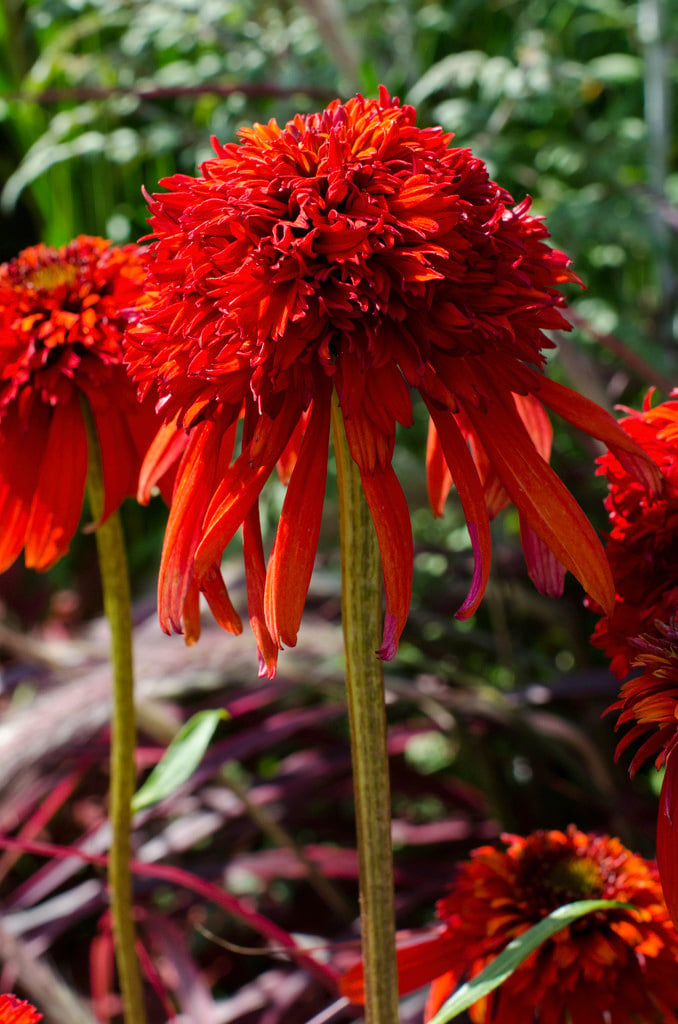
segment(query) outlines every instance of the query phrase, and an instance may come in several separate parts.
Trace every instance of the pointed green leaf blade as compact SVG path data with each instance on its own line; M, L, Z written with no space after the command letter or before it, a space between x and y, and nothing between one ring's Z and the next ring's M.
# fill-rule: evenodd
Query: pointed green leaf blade
M446 1024L472 1005L501 985L532 952L548 939L584 915L601 910L611 909L634 910L632 904L609 900L581 900L560 907L509 944L484 970L458 989L431 1020L428 1024Z
M222 709L210 709L197 713L185 723L171 742L161 759L132 799L132 809L134 813L159 801L168 796L189 778L200 762L220 721L228 718L227 712Z

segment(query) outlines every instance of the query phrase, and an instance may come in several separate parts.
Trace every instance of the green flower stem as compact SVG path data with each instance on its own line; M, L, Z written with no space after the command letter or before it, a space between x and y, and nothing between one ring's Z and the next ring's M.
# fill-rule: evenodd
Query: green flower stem
M347 694L351 740L360 875L362 948L365 973L365 1012L367 1024L398 1024L398 1006L390 795L383 671L382 663L376 656L382 628L381 573L378 543L362 488L359 470L351 458L336 395L333 402L332 425L337 469L340 521L342 578L342 616L345 652Z
M115 947L126 1024L144 1024L145 1014L141 977L136 953L133 911L132 879L130 869L131 801L135 787L134 751L135 747L135 725L131 599L124 540L117 510L95 531L105 613L110 626L113 687L110 769L110 820L112 832L108 876ZM83 401L88 434L88 465L87 488L93 520L98 523L104 506L104 489L100 450L91 412Z

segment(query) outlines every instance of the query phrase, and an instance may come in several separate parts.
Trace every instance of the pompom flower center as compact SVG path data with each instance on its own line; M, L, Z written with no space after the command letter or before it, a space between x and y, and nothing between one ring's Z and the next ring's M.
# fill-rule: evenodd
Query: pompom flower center
M74 284L79 274L78 268L72 264L54 262L50 264L46 264L27 273L23 279L24 284L37 290L53 291L62 286L70 286Z
M544 881L547 888L553 891L560 904L581 899L599 898L604 890L604 884L599 864L590 858L584 857L569 857L556 862L551 870L546 876Z

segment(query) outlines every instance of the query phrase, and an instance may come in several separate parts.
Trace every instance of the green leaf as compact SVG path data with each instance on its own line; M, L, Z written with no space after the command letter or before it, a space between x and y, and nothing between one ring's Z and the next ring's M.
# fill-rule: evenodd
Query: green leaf
M631 904L610 900L580 900L558 908L519 937L511 941L499 955L479 974L459 988L431 1020L428 1024L446 1024L472 1005L501 985L520 965L529 955L548 939L584 915L601 910L614 909L631 910L635 909Z
M144 783L132 799L132 811L136 812L155 803L168 796L190 777L200 762L220 721L228 719L228 713L223 709L210 709L198 713L186 722L169 745L163 756Z

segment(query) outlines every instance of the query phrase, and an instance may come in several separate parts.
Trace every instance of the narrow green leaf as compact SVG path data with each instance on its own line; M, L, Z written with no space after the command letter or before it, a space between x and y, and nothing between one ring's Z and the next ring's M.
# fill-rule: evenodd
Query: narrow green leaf
M222 709L210 709L198 713L186 722L169 745L163 756L144 783L132 799L132 811L136 812L155 803L168 796L189 778L200 762L220 721L228 718L227 712Z
M613 909L631 910L635 909L631 904L608 900L581 900L560 907L509 944L483 971L458 989L431 1020L428 1024L446 1024L472 1005L501 985L532 952L548 939L584 915L600 910Z

